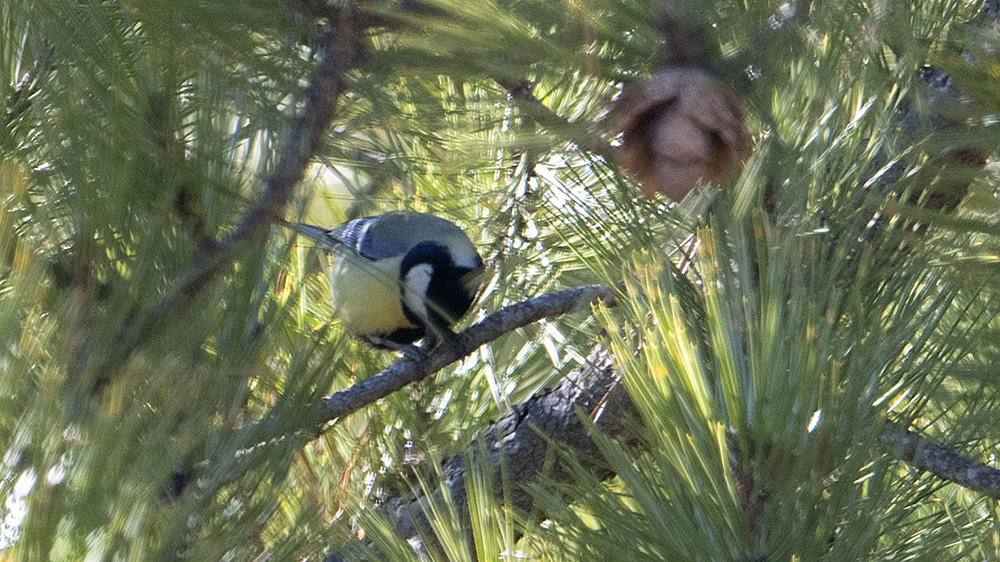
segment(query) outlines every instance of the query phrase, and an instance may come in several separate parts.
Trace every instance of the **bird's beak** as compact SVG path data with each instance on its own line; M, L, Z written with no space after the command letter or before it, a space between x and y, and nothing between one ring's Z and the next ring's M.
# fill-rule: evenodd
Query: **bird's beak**
M486 285L495 273L495 268L483 266L464 275L460 280L461 285L471 294L478 294Z

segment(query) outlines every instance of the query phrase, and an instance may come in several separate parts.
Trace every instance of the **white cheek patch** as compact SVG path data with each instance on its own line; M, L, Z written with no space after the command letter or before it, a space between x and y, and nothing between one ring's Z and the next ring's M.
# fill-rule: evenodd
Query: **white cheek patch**
M415 266L410 269L405 276L403 290L403 299L406 306L419 317L425 320L429 318L426 301L427 291L434 272L433 266L429 264L424 263Z

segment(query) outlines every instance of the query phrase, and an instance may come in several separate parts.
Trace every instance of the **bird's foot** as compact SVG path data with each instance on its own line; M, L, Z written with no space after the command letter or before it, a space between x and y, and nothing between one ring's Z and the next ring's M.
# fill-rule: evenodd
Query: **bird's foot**
M414 344L399 344L393 343L390 348L399 353L406 359L416 362L423 359L426 355L428 351Z
M414 361L420 360L426 355L426 351L413 344L398 343L390 340L375 336L366 336L362 340L377 348L385 349L397 352L405 358Z
M459 348L459 339L456 334L448 330L436 330L427 334L421 342L421 350L426 354L439 347L443 347L455 350Z

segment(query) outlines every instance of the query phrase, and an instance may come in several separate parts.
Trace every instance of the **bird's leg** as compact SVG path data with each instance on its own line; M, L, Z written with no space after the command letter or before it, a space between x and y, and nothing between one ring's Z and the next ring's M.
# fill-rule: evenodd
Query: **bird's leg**
M399 343L375 336L366 336L361 338L374 347L388 349L396 352L400 354L405 358L414 361L422 359L425 355L426 351L414 344L405 344Z
M433 350L439 343L439 339L435 330L428 330L420 343L419 349L425 354Z
M445 346L453 349L457 349L457 339L456 334L449 329L440 326L436 326L432 323L428 323L426 332L421 345L422 352L427 353L440 346Z
M420 347L414 344L399 344L393 343L391 348L401 354L405 358L411 361L418 361L424 358L426 354L426 351Z

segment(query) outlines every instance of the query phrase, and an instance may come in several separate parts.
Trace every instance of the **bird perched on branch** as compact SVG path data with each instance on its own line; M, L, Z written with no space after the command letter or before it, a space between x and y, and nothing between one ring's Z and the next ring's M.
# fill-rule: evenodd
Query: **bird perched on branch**
M487 271L472 241L456 224L434 215L407 211L395 211L379 215L349 221L332 230L305 224L296 225L300 233L318 241L333 259L330 275L333 307L345 326L362 340L376 347L393 349L408 354L413 351L412 343L425 338L425 347L430 348L453 335L451 328L469 310L485 283Z

